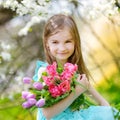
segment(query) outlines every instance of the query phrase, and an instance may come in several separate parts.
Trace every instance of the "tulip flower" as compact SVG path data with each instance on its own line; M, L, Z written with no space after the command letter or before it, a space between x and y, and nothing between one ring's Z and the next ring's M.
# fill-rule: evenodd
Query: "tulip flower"
M31 98L35 98L37 96L33 95L35 94L29 93L26 97L27 100Z
M24 108L30 108L32 105L27 101L23 103L22 106Z
M40 108L41 107L45 105L45 99L42 98L36 102L36 106Z
M38 90L42 90L43 86L40 82L35 82L33 85L34 88Z
M23 83L28 84L30 84L32 80L30 77L24 77L23 79Z
M22 92L22 97L23 99L27 99L27 97L30 93L31 92L23 91Z
M37 99L32 98L28 99L27 103L28 102L31 106L32 104L32 106L36 104L37 101L35 100Z

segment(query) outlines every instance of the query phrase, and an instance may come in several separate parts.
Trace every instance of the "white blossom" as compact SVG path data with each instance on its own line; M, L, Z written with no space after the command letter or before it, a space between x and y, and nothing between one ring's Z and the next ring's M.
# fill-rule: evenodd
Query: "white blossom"
M46 69L46 67L40 67L38 71L38 79L40 79L42 75L43 71L44 73Z
M88 19L93 19L98 18L102 16L103 16L110 17L108 16L119 14L118 9L119 8L115 6L115 0L96 0L88 2L90 1L88 0L89 1L83 0L81 0L81 6L78 7L80 8L78 8L82 16Z
M10 61L11 59L11 54L7 52L3 51L2 50L1 55L4 61L5 60L6 61Z
M28 34L29 27L26 26L18 32L19 37L20 36L24 36Z
M29 30L34 24L39 23L41 23L39 22L45 19L46 18L39 16L34 16L30 18L32 19L28 22L27 23L25 27L21 29L18 33L19 36L26 35L27 35L27 34Z
M17 7L19 5L18 1L14 0L5 0L7 1L3 1L2 3L5 8L10 8L14 11Z
M4 50L10 50L11 49L11 45L7 44L4 42L1 43L1 48Z
M11 9L16 11L16 13L20 15L20 16L29 14L31 17L31 19L21 31L20 29L19 35L27 35L28 31L29 31L30 27L39 22L43 19L41 18L45 19L49 18L51 15L59 13L70 14L71 14L74 8L75 11L75 7L71 0L23 0L18 3L17 0L3 0L2 3L3 6L7 8L11 8ZM118 8L115 4L116 1L114 0L80 0L76 0L77 3L78 1L78 5L77 9L80 15L86 19L89 20L93 20L98 18L102 16L109 17L116 15L120 16L118 15L120 14ZM35 20L36 18L35 22L33 19L34 19L34 17L36 17ZM119 0L118 1L119 3Z

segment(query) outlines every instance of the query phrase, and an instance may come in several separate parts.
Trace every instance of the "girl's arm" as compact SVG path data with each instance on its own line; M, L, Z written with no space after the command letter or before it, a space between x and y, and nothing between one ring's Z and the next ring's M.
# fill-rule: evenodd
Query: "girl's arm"
M73 92L67 97L54 105L50 107L44 108L42 108L43 115L45 116L47 120L51 120L50 119L64 110L69 106L70 106L73 101L81 94L87 90L87 87L82 87L79 85L77 85L75 89L75 92ZM85 77L82 77L81 80L79 75L78 79L78 83L79 81L81 85L82 83L83 86L87 86L87 82Z
M85 84L83 85L86 85L87 89L86 93L92 95L91 97L100 105L103 106L110 106L108 102L106 101L104 97L100 95L98 91L94 88L92 86L90 83L89 81L88 83L88 80L85 75L86 74L82 74L85 76L81 76L85 78L84 79ZM80 81L82 80L78 80ZM80 82L80 83L81 83L82 82Z
M109 106L109 103L102 97L104 96L102 96L90 85L89 84L89 88L87 92L91 95L92 95L92 97L99 105L104 106Z

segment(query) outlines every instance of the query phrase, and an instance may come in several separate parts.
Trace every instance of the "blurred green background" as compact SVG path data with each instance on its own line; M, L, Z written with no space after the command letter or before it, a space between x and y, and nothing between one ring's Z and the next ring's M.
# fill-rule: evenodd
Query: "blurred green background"
M29 29L29 33L25 36L18 36L18 32L30 19L30 15L21 16L17 16L15 12L10 9L6 9L0 6L0 120L36 120L36 115L37 109L33 112L26 110L21 107L22 102L21 95L21 91L29 89L30 86L25 86L22 82L22 77L27 76L31 77L34 75L34 71L36 66L36 60L40 60L44 61L45 59L42 43L42 36L43 28L46 22L42 21L34 25ZM120 25L116 23L116 19L120 18L115 16L111 19L105 17L101 17L98 19L92 21L82 18L79 13L75 14L78 9L74 8L72 15L75 19L81 36L82 47L84 59L92 76L93 76L94 80L95 81L91 80L91 82L94 86L109 102L112 106L120 110L120 94L119 96L120 88L120 46ZM77 5L74 1L74 3L77 8Z

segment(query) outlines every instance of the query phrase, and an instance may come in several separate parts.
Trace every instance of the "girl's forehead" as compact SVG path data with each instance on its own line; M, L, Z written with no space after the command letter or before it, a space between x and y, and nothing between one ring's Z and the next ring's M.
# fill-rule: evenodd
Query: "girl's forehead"
M58 31L52 35L47 39L52 40L66 39L70 39L72 36L70 32L71 31L65 30L62 30Z

